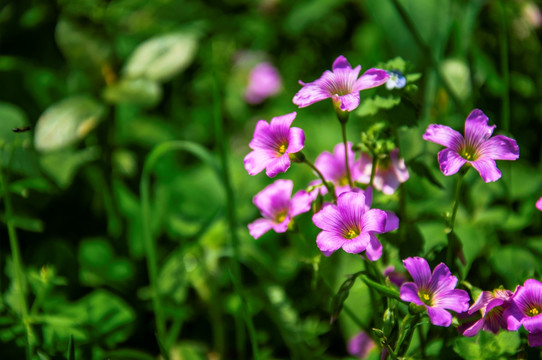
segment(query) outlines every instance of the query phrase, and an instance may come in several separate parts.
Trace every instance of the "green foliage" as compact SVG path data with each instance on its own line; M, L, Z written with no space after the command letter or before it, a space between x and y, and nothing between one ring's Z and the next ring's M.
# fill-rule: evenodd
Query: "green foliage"
M541 114L540 29L528 15L538 5L531 1L500 2L452 0L388 1L261 1L231 0L210 4L201 1L85 0L34 0L0 4L2 51L0 58L0 232L0 357L8 359L228 359L348 359L345 348L350 336L377 328L395 347L397 338L413 338L402 345L406 358L449 359L502 359L540 355L539 348L527 349L524 332L481 333L473 338L458 337L456 329L435 328L424 316L414 334L401 333L401 320L409 310L398 297L398 288L380 275L388 265L408 278L401 261L410 256L425 256L432 266L452 259L451 269L474 300L481 291L503 286L511 290L529 278L542 279L541 214L533 205L542 194L540 123ZM317 79L341 53L354 65L402 72L407 86L389 90L384 86L360 92L360 105L348 119L348 137L358 152L366 150L383 162L397 146L411 176L392 196L375 191L372 207L395 212L401 220L399 230L378 236L384 247L382 259L370 270L359 256L341 252L325 258L314 244L319 230L311 223L311 212L297 216L285 235L270 231L256 241L249 236L246 225L260 216L252 201L255 194L276 179L248 175L242 164L257 121L297 111L295 125L305 132L304 154L310 161L342 140L329 99L299 110L291 102L302 81ZM481 108L496 126L495 133L513 137L519 143L521 159L513 162L497 161L503 177L495 183L484 183L473 169L467 174L459 195L454 232L449 227L456 177L441 174L436 155L443 147L421 140L428 123L439 123L462 131L465 115L473 108ZM247 104L244 97L251 70L261 60L275 65L282 78L282 91L258 105ZM287 174L276 177L294 180L294 191L308 188L315 175L301 164L292 164ZM368 359L379 359L382 344L377 344ZM331 197L319 195L315 212ZM156 266L156 287L152 283L151 258ZM161 312L163 335L155 319ZM361 270L366 281L354 281Z

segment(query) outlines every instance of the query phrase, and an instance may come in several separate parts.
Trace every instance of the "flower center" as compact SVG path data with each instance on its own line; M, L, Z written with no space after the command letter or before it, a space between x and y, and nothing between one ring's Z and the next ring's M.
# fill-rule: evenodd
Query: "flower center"
M474 161L476 152L474 148L473 150L472 147L468 146L464 146L462 150L460 151L460 155L466 160L470 161Z
M337 182L339 186L345 186L349 184L348 180L346 176L342 176L344 177L339 178Z
M281 144L278 149L278 151L280 154L284 154L285 153L287 149L287 145L285 144Z
M358 236L359 235L359 231L357 231L354 229L349 229L344 235L345 238L348 239L352 239Z
M528 310L528 314L527 315L532 317L537 315L540 314L540 309L536 308L537 307L532 307L532 308Z
M420 300L425 304L430 306L431 304L431 295L425 292L421 291L420 291L418 295L419 295Z
M276 215L275 220L278 223L280 223L284 221L287 215L287 211L283 211L281 212L280 212Z

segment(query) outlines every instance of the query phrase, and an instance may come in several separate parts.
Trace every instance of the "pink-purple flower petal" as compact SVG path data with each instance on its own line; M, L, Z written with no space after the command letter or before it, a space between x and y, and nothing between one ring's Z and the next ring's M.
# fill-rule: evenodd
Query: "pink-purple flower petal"
M542 211L542 197L538 199L536 203L536 208L541 211Z
M287 153L289 154L292 153L296 153L300 151L304 148L305 136L305 135L302 129L295 127L294 127L290 129L290 131L288 141Z
M447 292L455 288L457 284L457 277L453 276L448 268L444 263L440 263L434 269L429 283L429 287L430 291L436 295L442 293Z
M438 307L427 307L427 312L430 319L430 321L433 325L447 327L451 325L452 320L452 316L449 312L442 308Z
M468 116L465 123L465 139L466 143L472 146L477 146L490 138L494 130L495 125L489 126L488 123L489 119L482 111L478 109L474 109Z
M383 250L382 245L374 234L370 233L370 240L367 246L366 250L366 254L369 260L374 261L378 260L381 256Z
M342 247L345 242L350 241L336 233L327 231L321 231L317 236L316 242L319 249L323 252L333 252L337 250Z
M481 176L484 182L488 183L489 182L493 182L499 179L502 175L500 171L497 167L495 161L489 158L485 158L470 162L470 163L478 172Z
M415 304L421 306L425 304L420 300L418 293L419 290L416 284L412 282L405 282L407 283L403 283L400 289L400 296L401 300L414 303Z
M358 91L375 87L379 86L386 83L389 78L389 74L384 70L373 68L369 68L356 82L353 88Z
M480 145L478 152L478 156L483 157L487 157L496 160L515 160L519 158L519 148L515 140L502 135L496 135L486 141Z
M249 224L248 223L249 234L255 239L257 239L263 235L263 234L272 229L273 225L273 223L270 219L260 218Z
M289 214L292 218L302 213L310 211L312 199L310 194L303 190L296 193L292 198L290 202L290 209Z
M532 347L537 347L542 346L542 332L537 332L539 333L530 333L528 334L528 338L529 346Z
M427 129L423 136L424 140L430 141L454 150L459 151L464 141L463 136L458 132L454 130L447 126L436 124L430 124Z
M360 235L352 239L348 240L347 240L343 243L342 248L345 252L355 254L361 253L363 251L368 247L370 240L370 235L367 233L361 233Z
M431 277L431 271L429 265L425 259L420 257L410 257L403 260L404 267L405 267L412 277L415 283L419 286L425 287L429 284Z
M440 165L440 169L444 175L449 176L454 174L458 172L461 167L468 161L460 156L457 152L449 148L447 148L440 151L438 155L438 160Z
M259 173L265 169L276 157L276 152L271 150L254 150L245 156L244 160L244 164L245 168L250 175L255 175Z
M363 214L361 220L362 226L364 231L369 232L374 232L381 233L385 231L386 224L387 220L387 215L384 211L377 209L370 209ZM365 204L361 204L362 208Z
M291 162L287 153L283 155L270 161L266 168L266 175L272 178L276 176L278 173L282 173L287 171L287 170L290 166Z
M457 289L453 289L443 294L435 295L433 299L433 306L442 308L454 311L460 313L467 311L469 306L468 301L469 303L470 298L468 294L465 290Z

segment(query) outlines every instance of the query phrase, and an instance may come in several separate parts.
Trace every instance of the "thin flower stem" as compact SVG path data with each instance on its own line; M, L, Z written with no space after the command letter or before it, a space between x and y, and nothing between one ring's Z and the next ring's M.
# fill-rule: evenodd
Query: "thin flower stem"
M504 86L504 90L502 93L501 111L502 115L502 126L504 131L508 133L510 118L510 108L509 87L510 83L509 78L508 40L508 24L505 5L505 2L501 0L499 3L501 19L500 34L499 32L500 47L501 69Z
M354 187L351 175L348 157L348 147L346 131L346 121L340 121L341 125L342 134L345 151L345 164L348 182L351 189L355 188Z
M5 210L6 216L6 223L8 230L8 234L12 256L15 280L18 288L18 293L22 316L22 322L26 331L27 341L26 355L29 360L33 358L32 353L33 355L34 334L30 322L26 298L26 283L24 277L25 273L20 252L16 230L13 221L11 201L8 188L8 177L6 173L5 177L1 168L0 169L0 183L2 184ZM8 167L11 161L12 152L9 152Z
M378 162L378 158L376 154L373 153L372 156L372 164L370 178L369 186L373 187L374 177L375 179L376 170Z
M368 286L372 288L386 296L389 297L393 298L397 300L402 301L401 299L398 291L378 283L370 279L365 275L359 275L359 278Z
M465 175L469 168L467 167L466 167L460 171L456 185L455 193L452 208L452 212L451 217L449 222L449 226L450 232L453 232L455 223L456 216L459 204L461 187Z
M314 170L322 181L322 182L326 187L328 191L332 196L334 200L335 203L336 201L336 195L334 190L328 183L321 172L315 167L315 165L305 158L304 158L303 162L309 166L310 168Z
M399 358L408 350L412 337L412 335L415 329L419 316L415 315L407 314L403 320L400 327L400 333L397 342L396 349L396 353Z

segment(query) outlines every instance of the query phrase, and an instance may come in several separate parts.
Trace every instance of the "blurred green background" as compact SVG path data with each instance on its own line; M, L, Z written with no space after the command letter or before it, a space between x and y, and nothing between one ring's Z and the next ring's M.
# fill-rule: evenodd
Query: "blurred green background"
M255 357L285 359L347 358L346 341L360 329L353 316L367 327L375 326L368 291L359 281L345 303L353 314L330 325L329 301L347 274L360 270L360 258L342 252L323 259L314 242L318 230L307 213L296 219L299 231L285 234L269 233L256 241L249 236L246 225L260 216L251 198L272 181L263 174L248 176L242 162L257 121L297 111L296 125L306 133L305 154L312 159L341 141L341 132L328 100L300 110L291 101L300 86L297 80L314 81L341 54L364 68L399 65L404 73L422 75L406 89L390 91L383 88L363 92L361 109L352 115L348 125L349 138L356 143L369 125L384 119L398 129L395 138L412 176L403 188L407 203L402 233L383 237L386 251L382 265L393 264L402 272L400 259L417 254L437 261L445 240L443 213L450 210L454 181L439 172L436 159L437 145L427 144L420 138L429 123L441 123L461 130L466 116L474 108L482 109L499 132L515 138L521 148L519 161L498 163L504 178L487 185L473 172L469 173L456 228L468 262L459 276L482 289L503 285L511 289L542 272L542 223L533 203L542 195L541 132L542 117L541 24L540 4L532 1L432 0L403 1L381 0L248 1L22 0L0 3L0 161L3 193L0 208L0 349L2 359L32 358L65 360L72 336L76 359L154 359L161 353L174 359L247 359ZM255 106L243 100L250 70L260 61L272 62L283 79L279 94ZM168 141L184 141L182 151L164 153L149 169L149 211L145 214L141 183L145 160L153 148ZM305 188L314 177L308 168L296 165L278 178L294 179L294 191ZM465 356L458 344L434 341L427 355ZM397 195L376 197L376 205L398 212ZM143 225L147 224L157 254L150 253ZM155 297L166 329L157 329ZM14 264L14 242L20 248L22 264ZM156 261L155 285L147 263ZM14 133L13 128L31 127L28 132Z

